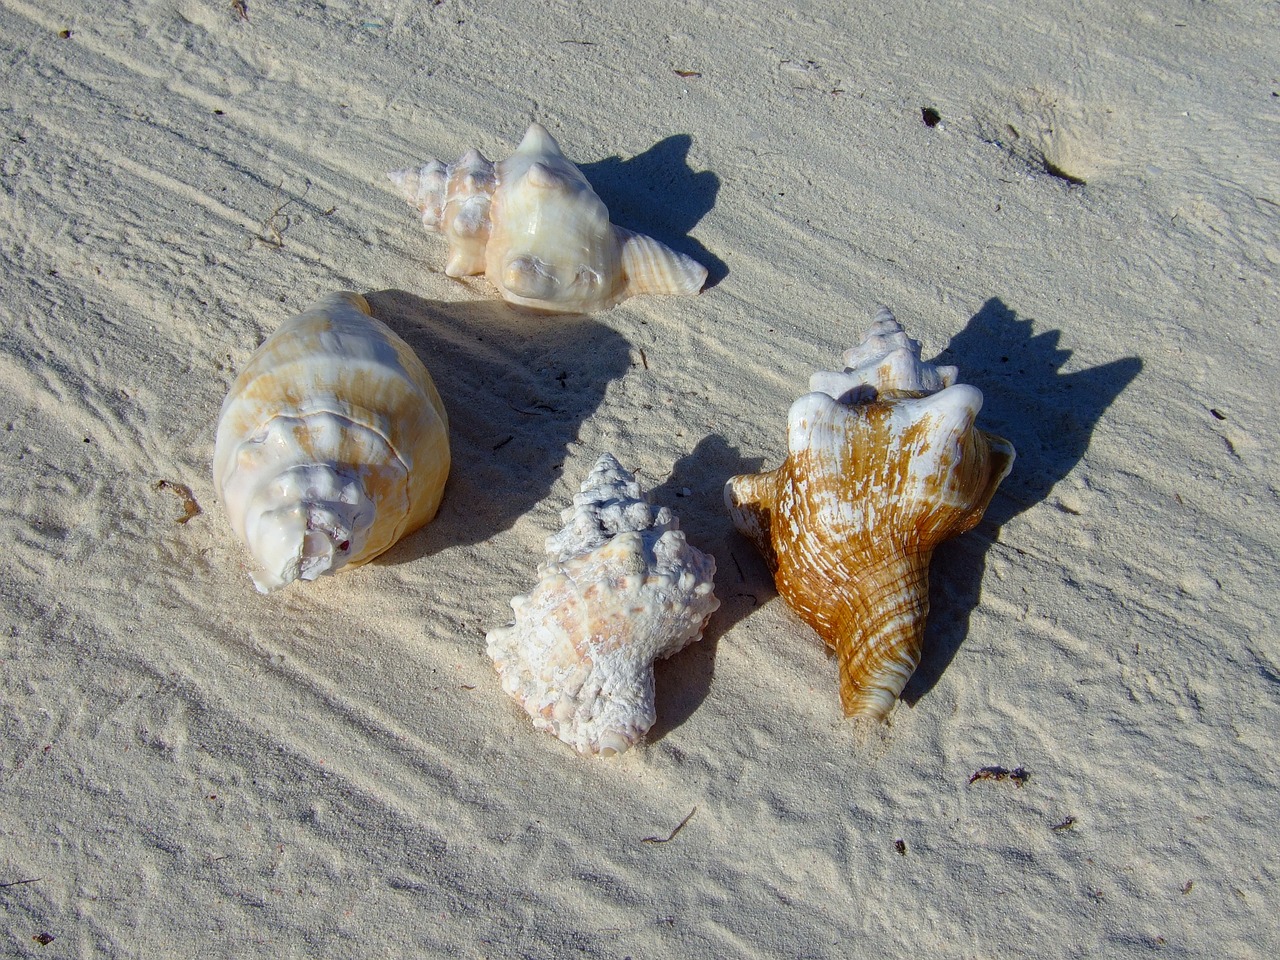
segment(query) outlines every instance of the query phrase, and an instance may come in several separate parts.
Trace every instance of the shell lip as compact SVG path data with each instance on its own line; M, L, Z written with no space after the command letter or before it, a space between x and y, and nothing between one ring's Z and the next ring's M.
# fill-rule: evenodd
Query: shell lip
M256 587L263 593L278 589L298 580L311 581L326 573L335 573L365 550L374 522L375 507L357 481L349 481L339 490L327 491L328 499L313 497L272 505L269 500L246 519L247 540L259 570L252 575ZM290 472L302 471L314 480L315 468L299 467ZM271 484L265 493L269 497L276 484Z

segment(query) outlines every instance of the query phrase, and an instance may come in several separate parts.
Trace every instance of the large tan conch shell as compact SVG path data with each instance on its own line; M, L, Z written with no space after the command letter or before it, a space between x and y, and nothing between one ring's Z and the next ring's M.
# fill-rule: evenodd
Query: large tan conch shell
M221 409L215 445L213 479L235 533L247 546L255 562L254 582L262 592L369 561L435 516L450 467L447 418L432 379L412 348L371 314L364 298L351 292L328 295L287 321L257 349L232 385Z
M420 212L426 230L444 235L450 245L445 274L456 277L484 274L507 302L543 310L586 313L609 308L626 297L639 294L693 295L701 289L708 272L700 264L653 239L611 224L607 209L578 168L564 157L555 139L538 123L531 125L514 155L494 165L474 149L450 166L435 160L388 174L409 204Z
M888 309L881 307L863 344L845 353L848 370L814 375L810 393L793 403L788 416L788 457L776 471L731 477L724 492L735 526L756 543L772 570L780 596L835 650L839 662L842 704L846 715L885 718L920 660L928 603L928 568L935 545L974 527L1015 459L1010 442L973 427L983 397L975 387L955 384L956 369L921 363L919 342L908 339Z
M512 599L515 623L488 632L487 646L504 690L522 705L538 729L551 733L583 754L609 755L625 751L644 736L655 721L654 660L669 657L700 638L705 622L720 604L713 594L714 559L689 545L669 507L654 508L645 500L635 477L608 454L600 457L562 518L565 528L545 541L547 559L538 567L538 582L529 593Z

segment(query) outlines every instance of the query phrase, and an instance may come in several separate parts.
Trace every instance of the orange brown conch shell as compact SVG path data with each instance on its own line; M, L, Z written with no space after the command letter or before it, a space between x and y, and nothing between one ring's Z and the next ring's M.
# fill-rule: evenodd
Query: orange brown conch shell
M841 699L846 715L884 719L920 660L928 603L928 567L936 544L974 528L1015 459L1010 442L973 427L983 397L975 387L954 384L955 369L921 363L918 343L908 339L887 309L881 308L863 345L845 353L852 367L841 374L817 374L810 385L819 390L797 399L788 415L788 457L777 470L730 478L724 494L736 527L754 541L767 560L782 598L836 651L841 677Z

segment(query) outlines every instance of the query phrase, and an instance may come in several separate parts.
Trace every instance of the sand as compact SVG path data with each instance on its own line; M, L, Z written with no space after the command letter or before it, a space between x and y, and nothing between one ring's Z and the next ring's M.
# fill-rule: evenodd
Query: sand
M267 2L134 1L0 0L0 481L0 521L10 556L0 569L0 953L16 957L1265 957L1277 952L1280 691L1277 473L1280 37L1275 4L1256 2L749 3ZM935 555L927 656L888 725L869 730L841 719L834 662L777 597L761 559L732 529L720 497L727 476L780 462L786 411L816 368L830 369L880 302L987 398L980 424L1013 440L1019 459L980 526ZM429 365L451 414L455 467L439 519L370 566L264 597L256 594L209 477L216 414L229 383L264 336L323 292L363 292ZM601 451L614 452L717 560L720 607L703 640L658 668L658 724L645 745L613 760L586 760L531 725L499 688L483 640L531 581L543 540ZM506 155L532 119L546 124L626 226L651 233L708 265L714 284L696 299L636 298L593 318L521 317L497 302L485 282L444 277L444 242L423 232L383 174L429 156ZM1025 770L1027 781L969 778L988 766ZM188 486L201 512L186 524L178 484Z

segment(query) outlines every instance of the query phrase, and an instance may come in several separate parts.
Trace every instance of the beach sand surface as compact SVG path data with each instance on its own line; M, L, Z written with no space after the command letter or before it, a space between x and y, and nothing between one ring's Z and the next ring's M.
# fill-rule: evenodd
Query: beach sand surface
M1273 2L904 2L518 3L0 0L0 532L10 551L0 581L0 954L27 957L1270 957L1278 955L1280 673L1277 274L1280 263L1280 11ZM841 717L834 660L777 596L765 565L723 510L723 481L782 461L787 407L854 342L879 303L986 398L979 425L1014 442L1018 459L979 527L935 554L925 659L887 725L867 727ZM438 519L368 566L261 596L210 479L216 414L234 375L277 325L325 293L357 290L428 364L450 414L454 468ZM716 560L719 608L701 641L657 668L658 722L645 744L613 760L586 759L538 731L499 687L484 642L533 580L544 542L600 452L613 452ZM384 174L430 157L508 156L531 120L545 124L625 226L651 234L708 266L711 284L698 298L636 298L594 317L527 316L503 306L484 279L447 279L442 239L426 234ZM991 766L1024 770L1027 780L970 778Z

